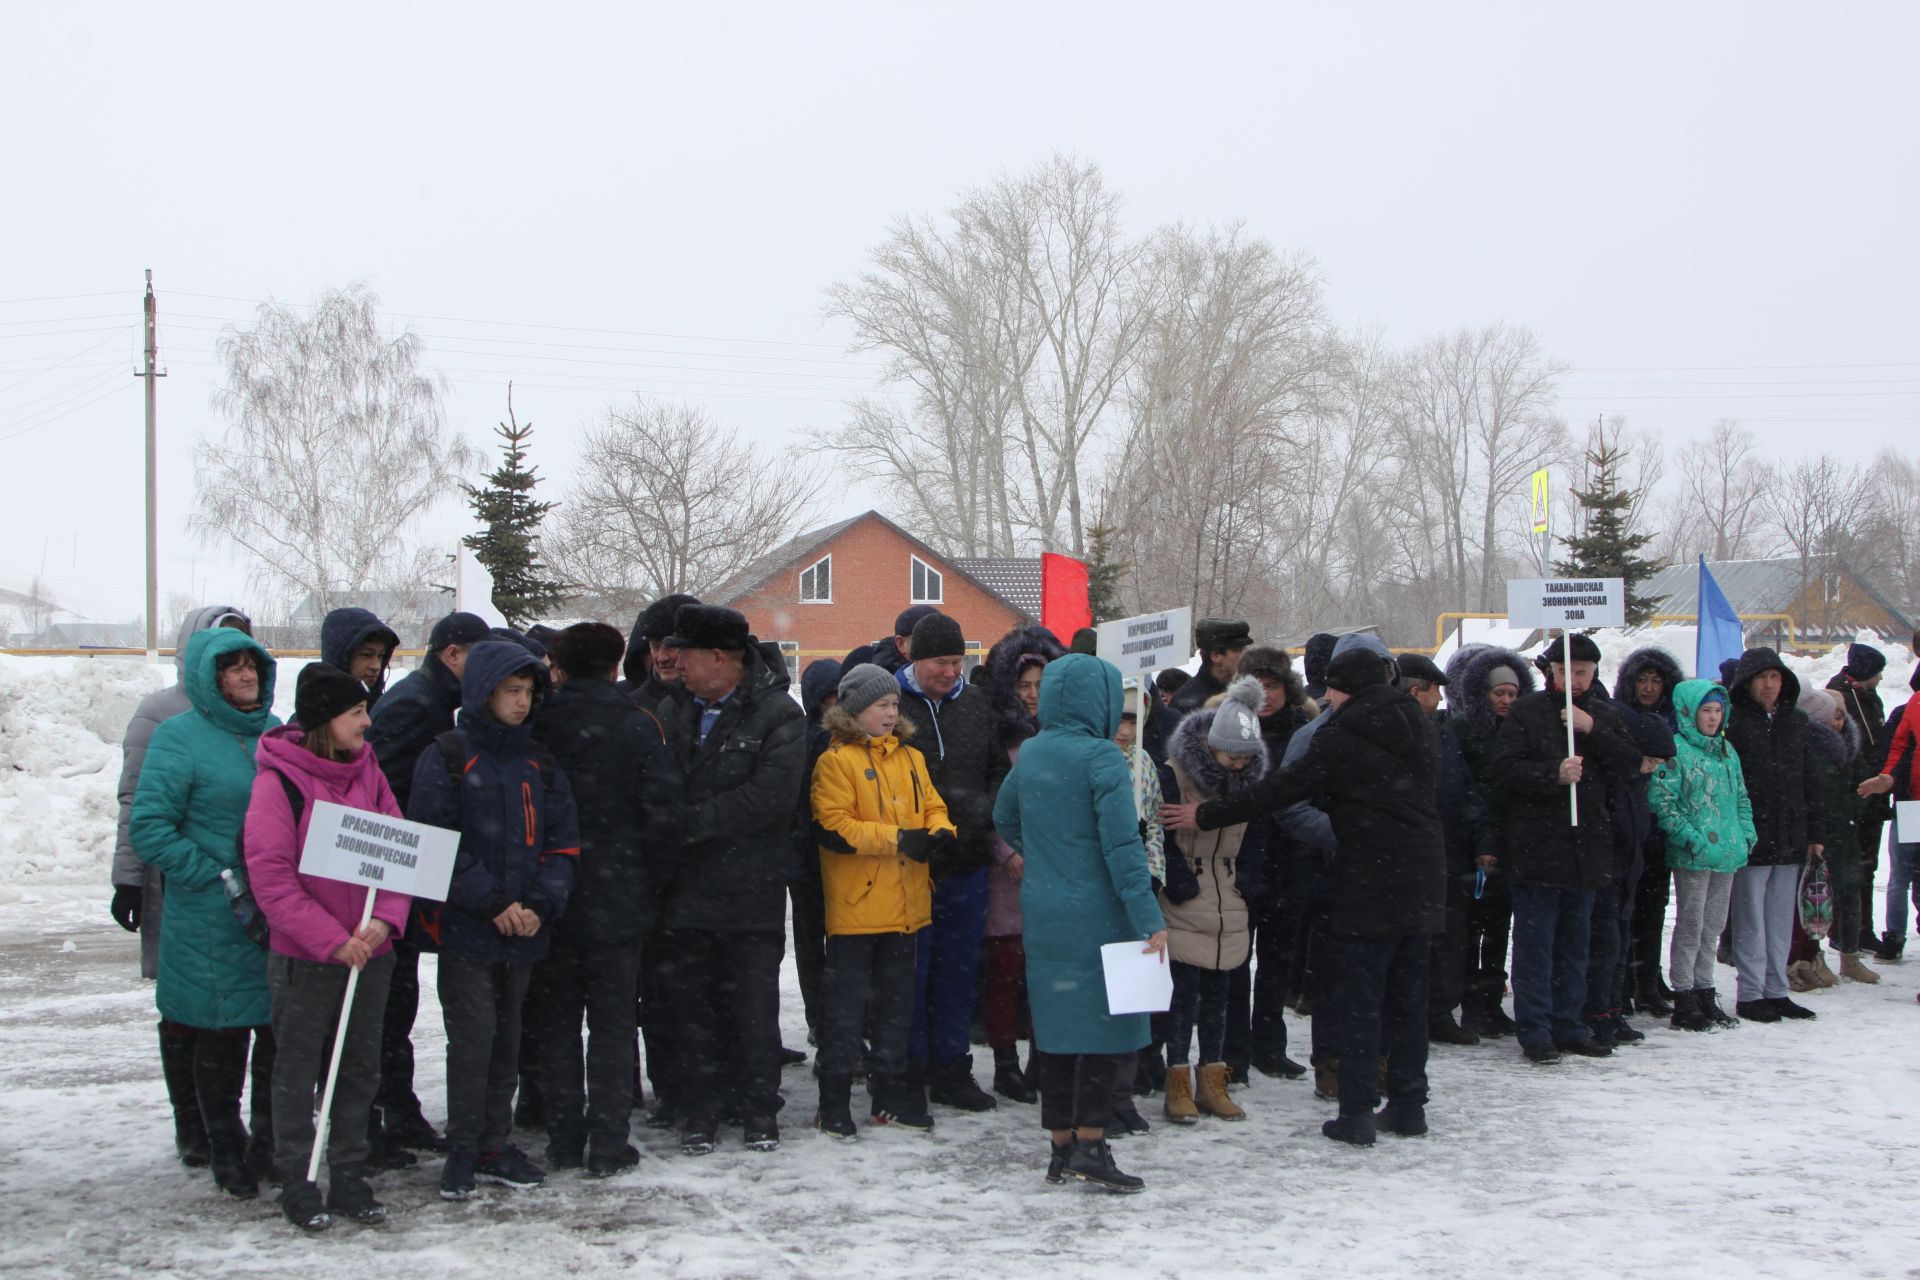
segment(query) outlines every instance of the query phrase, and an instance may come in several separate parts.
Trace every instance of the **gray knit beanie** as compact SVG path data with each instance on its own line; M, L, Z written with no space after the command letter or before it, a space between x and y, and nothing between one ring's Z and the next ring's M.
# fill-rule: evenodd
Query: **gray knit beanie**
M1250 676L1240 676L1230 684L1221 703L1216 709L1206 740L1210 748L1232 755L1258 755L1264 750L1258 717L1265 693L1258 680Z
M838 688L839 706L852 716L857 716L885 696L899 694L900 686L895 676L879 666L871 663L861 663L852 667L842 675Z

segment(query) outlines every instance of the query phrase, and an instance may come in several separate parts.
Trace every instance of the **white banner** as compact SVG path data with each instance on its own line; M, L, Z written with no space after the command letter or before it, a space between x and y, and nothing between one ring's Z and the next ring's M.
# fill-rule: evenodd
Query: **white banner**
M1895 805L1896 831L1896 841L1903 843L1913 843L1920 842L1920 801L1897 801Z
M1148 674L1181 664L1191 655L1191 608L1182 608L1127 618L1101 624L1097 627L1097 656L1117 667L1124 676Z
M435 901L445 901L459 843L459 832L321 801L313 804L299 869L301 873Z
M1597 627L1620 627L1626 625L1624 580L1615 578L1568 580L1509 580L1508 585L1508 621L1516 627L1580 630Z

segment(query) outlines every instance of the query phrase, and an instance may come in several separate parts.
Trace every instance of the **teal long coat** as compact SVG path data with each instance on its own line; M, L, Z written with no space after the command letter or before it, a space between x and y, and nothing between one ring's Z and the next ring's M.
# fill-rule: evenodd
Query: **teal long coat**
M1019 758L1000 790L993 817L999 834L1025 858L1020 893L1029 995L1037 1048L1054 1054L1118 1054L1143 1048L1151 1038L1147 1014L1109 1015L1099 948L1106 943L1143 940L1166 926L1150 884L1128 760L1112 740L1121 719L1122 684L1116 667L1090 655L1070 654L1049 664L1042 679L1039 707L1040 733L1022 745Z
M241 866L239 842L256 772L255 749L260 733L280 723L272 715L275 663L265 648L239 630L216 628L197 633L188 642L183 679L191 709L162 722L149 742L128 827L132 846L140 860L164 873L165 883L155 1002L163 1019L207 1030L270 1024L265 951L247 938L230 909L220 871ZM262 669L261 707L253 712L238 711L219 694L215 664L221 655L238 651L253 652Z

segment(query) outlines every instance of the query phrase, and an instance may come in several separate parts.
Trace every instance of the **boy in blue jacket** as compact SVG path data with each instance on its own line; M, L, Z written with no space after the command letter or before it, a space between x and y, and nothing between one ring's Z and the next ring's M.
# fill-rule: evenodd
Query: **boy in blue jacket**
M546 1175L507 1140L518 1071L521 1008L534 966L547 956L550 924L563 912L573 883L579 842L576 808L569 784L547 751L533 742L528 721L545 685L545 671L528 650L516 644L490 641L475 644L467 655L457 725L419 758L407 807L409 819L460 831L461 839L446 904L439 914L438 990L447 1035L448 1155L439 1190L443 1200L464 1200L473 1193L476 1177L516 1187L539 1185Z

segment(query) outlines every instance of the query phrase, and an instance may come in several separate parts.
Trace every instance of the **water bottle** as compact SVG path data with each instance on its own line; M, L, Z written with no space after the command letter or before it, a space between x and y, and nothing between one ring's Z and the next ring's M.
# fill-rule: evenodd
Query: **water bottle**
M221 870L221 876L230 908L248 938L262 948L267 946L269 935L268 924L251 893L245 879L230 868Z

